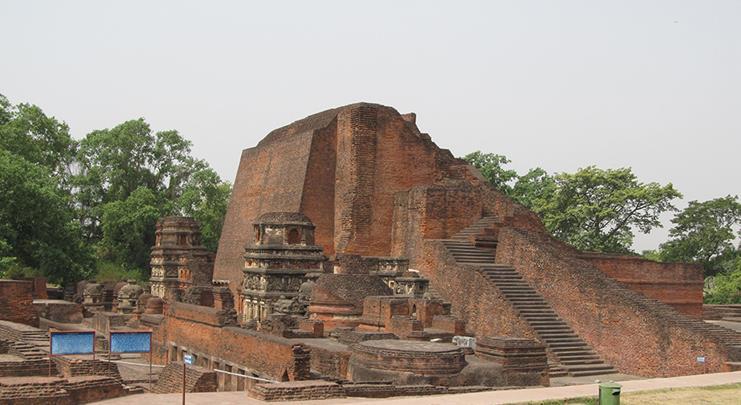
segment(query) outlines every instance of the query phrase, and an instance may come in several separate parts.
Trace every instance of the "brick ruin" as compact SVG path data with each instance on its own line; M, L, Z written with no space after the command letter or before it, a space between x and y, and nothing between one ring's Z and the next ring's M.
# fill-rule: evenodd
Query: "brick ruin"
M549 236L538 216L490 187L476 170L440 147L417 128L415 114L402 115L390 107L361 103L322 112L273 131L255 147L243 151L213 270L213 282L197 300L165 299L162 314L142 314L141 323L153 329L158 362L181 361L186 353L194 356L199 367L230 372L217 374L218 390L248 390L255 398L300 399L358 395L375 396L453 392L509 386L547 385L552 377L600 375L618 372L643 376L671 376L733 369L741 356L741 337L735 332L702 321L701 268L691 265L657 263L638 258L581 252ZM253 376L273 381L261 384L231 374Z
M552 377L622 373L643 376L669 376L732 370L741 364L741 335L718 325L701 321L703 314L719 319L734 319L736 308L702 306L702 270L696 265L658 263L634 257L581 252L551 237L535 214L490 187L477 170L438 146L416 126L416 116L375 104L360 103L321 112L269 133L257 146L243 150L216 258L201 245L198 223L187 217L166 217L157 222L150 283L141 286L132 282L100 283L85 281L65 290L67 302L34 295L34 283L0 281L0 314L12 313L11 322L57 329L95 328L102 352L110 330L150 329L153 333L153 359L165 367L154 392L177 392L186 353L196 360L187 377L190 391L243 390L259 400L297 400L356 396L379 397L467 392L503 387L548 385ZM25 353L27 366L0 365L15 378L34 371L44 351L30 344L41 332L14 332L6 339L0 323L0 353ZM116 378L61 359L54 363L60 379L76 368L97 379ZM25 393L22 383L11 381L11 392L0 377L0 392ZM46 385L73 384L38 380L40 392L55 391Z
M186 217L166 217L159 220L156 225L155 238L155 245L152 249L151 258L151 294L164 299L179 300L186 290L192 287L210 286L212 280L213 256L201 243L200 225L192 218Z
M478 337L503 336L536 340L546 347L551 375L591 375L616 371L643 376L668 376L727 370L738 364L740 339L737 333L702 322L702 271L697 265L661 264L642 259L580 252L550 237L536 215L490 187L477 170L433 143L430 136L418 130L415 114L402 115L388 106L360 103L318 113L269 133L257 146L243 150L213 272L216 278L228 281L233 294L239 296L243 273L244 247L252 242L250 232L261 215L270 212L298 212L314 223L314 240L328 258L336 260L346 254L403 261L429 281L429 295L451 304L451 315L465 321L469 332ZM356 305L342 309L358 317ZM704 356L708 362L698 365L696 357ZM316 311L318 319L326 312Z

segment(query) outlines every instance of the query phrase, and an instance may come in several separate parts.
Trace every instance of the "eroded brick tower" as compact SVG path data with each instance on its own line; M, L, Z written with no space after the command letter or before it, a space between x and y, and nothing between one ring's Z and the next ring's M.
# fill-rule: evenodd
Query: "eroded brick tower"
M156 223L155 244L151 253L151 295L170 300L178 300L187 289L193 286L210 286L213 278L213 254L206 249L201 243L201 234L198 222L189 217L172 216L162 218Z

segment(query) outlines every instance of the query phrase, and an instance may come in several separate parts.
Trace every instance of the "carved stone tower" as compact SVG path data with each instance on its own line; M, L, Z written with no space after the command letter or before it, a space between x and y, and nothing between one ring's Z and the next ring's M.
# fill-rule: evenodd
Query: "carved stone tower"
M271 313L286 307L286 302L292 300L297 301L301 285L308 279L318 277L323 271L323 264L326 259L322 252L322 248L315 245L314 232L315 227L308 217L300 213L284 212L265 213L254 222L254 242L245 247L244 276L241 301L242 305L241 311L243 320L263 320Z
M178 300L184 291L193 286L210 286L213 275L213 254L201 245L201 236L198 222L189 217L170 216L162 218L157 222L155 246L151 250L151 294L167 300Z

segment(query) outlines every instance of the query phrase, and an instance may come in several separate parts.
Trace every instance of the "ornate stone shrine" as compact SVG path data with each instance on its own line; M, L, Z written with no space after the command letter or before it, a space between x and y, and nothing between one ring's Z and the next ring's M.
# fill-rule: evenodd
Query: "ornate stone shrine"
M201 243L201 235L198 223L193 218L172 216L160 219L156 224L155 239L155 245L152 249L151 258L151 294L160 298L178 300L187 289L194 286L210 286L213 275L213 255Z
M245 247L244 260L244 276L242 294L242 308L243 320L264 320L272 311L287 314L299 314L304 311L298 301L300 288L307 280L318 277L323 271L323 265L326 260L321 247L315 245L314 234L314 226L308 217L299 213L281 212L265 213L254 221L254 241Z

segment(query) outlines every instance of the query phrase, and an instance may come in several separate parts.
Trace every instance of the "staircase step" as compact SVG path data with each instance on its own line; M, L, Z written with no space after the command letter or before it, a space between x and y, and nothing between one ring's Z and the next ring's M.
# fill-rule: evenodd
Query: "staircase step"
M564 352L575 352L579 350L591 350L587 344L583 342L579 343L568 342L564 343L555 343L547 345L550 350L557 353Z
M565 332L561 333L538 333L539 337L545 340L551 339L566 338L578 338L578 335L577 335L572 332Z
M597 356L592 358L576 359L565 359L559 358L560 364L567 366L591 365L597 364L601 365L605 363Z

